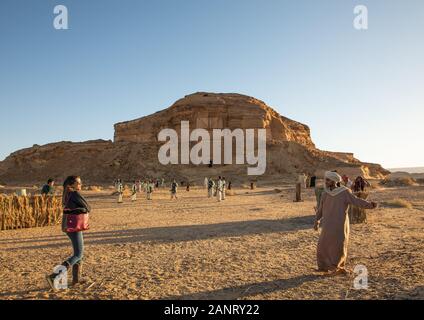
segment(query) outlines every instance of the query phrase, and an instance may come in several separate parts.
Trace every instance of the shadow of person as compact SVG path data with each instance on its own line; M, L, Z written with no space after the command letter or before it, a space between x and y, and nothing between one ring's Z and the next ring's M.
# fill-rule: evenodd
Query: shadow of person
M311 274L309 275L303 275L287 279L281 279L257 283L252 283L234 287L229 287L216 290L193 293L184 295L163 297L161 300L236 300L244 297L270 293L277 291L286 290L298 287L304 283L313 281L323 277L315 274Z
M212 224L193 225L171 226L121 230L116 230L97 232L87 232L84 234L85 244L90 245L97 245L112 244L121 245L131 243L142 243L146 242L161 243L172 243L208 239L245 236L246 235L287 232L293 232L308 229L313 225L314 216L297 216L279 220L269 220L265 219L229 222ZM64 237L62 242L58 242L56 238L40 240L46 244L39 244L19 246L19 240L16 247L5 249L8 251L51 248L69 246L68 240Z

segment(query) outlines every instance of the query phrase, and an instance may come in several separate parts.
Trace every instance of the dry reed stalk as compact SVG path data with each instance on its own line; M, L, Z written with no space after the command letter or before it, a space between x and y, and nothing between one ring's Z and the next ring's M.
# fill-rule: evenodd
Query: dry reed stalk
M26 196L4 195L0 195L0 224L1 230L16 229L36 227L59 224L62 216L62 205L60 197L50 196Z

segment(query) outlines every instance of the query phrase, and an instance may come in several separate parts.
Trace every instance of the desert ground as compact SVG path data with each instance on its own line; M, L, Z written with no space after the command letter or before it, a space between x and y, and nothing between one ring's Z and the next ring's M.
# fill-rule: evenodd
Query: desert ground
M368 290L356 290L352 287L355 274L328 277L317 272L315 254L319 232L313 230L315 198L313 189L305 190L303 202L293 203L294 189L291 185L259 186L255 190L239 187L224 201L218 203L215 198L206 198L206 190L199 187L188 192L181 186L178 200L170 200L168 189L155 191L152 201L147 201L142 193L136 202L132 204L127 196L120 206L109 190L97 192L87 191L83 192L92 206L91 229L85 233L84 283L68 289L55 292L49 289L44 276L72 253L69 239L55 226L17 230L0 231L0 299L424 299L424 186L372 189L369 199L380 202L380 208L368 212L368 221L364 224L352 225L347 267L352 271L357 264L366 265L368 272ZM394 207L385 202L399 197L411 203L411 208Z

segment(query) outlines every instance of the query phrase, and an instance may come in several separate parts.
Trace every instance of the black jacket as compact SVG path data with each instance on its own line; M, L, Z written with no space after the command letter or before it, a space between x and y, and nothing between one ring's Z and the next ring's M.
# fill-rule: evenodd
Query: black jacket
M67 214L86 214L90 212L91 208L87 202L78 191L72 191L74 192L69 192L66 196L64 208L64 213Z

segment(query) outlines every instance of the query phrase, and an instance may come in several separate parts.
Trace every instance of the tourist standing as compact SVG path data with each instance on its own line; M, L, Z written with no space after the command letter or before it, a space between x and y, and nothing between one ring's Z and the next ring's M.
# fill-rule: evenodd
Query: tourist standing
M46 279L51 288L56 290L55 280L63 271L67 277L67 271L72 267L72 284L75 285L80 281L82 270L82 265L84 249L83 236L83 231L88 229L88 214L91 210L90 206L80 193L82 185L81 177L75 176L70 176L64 181L63 188L62 204L64 208L63 210L62 229L70 239L73 249L73 255L61 264L62 269L47 276Z

